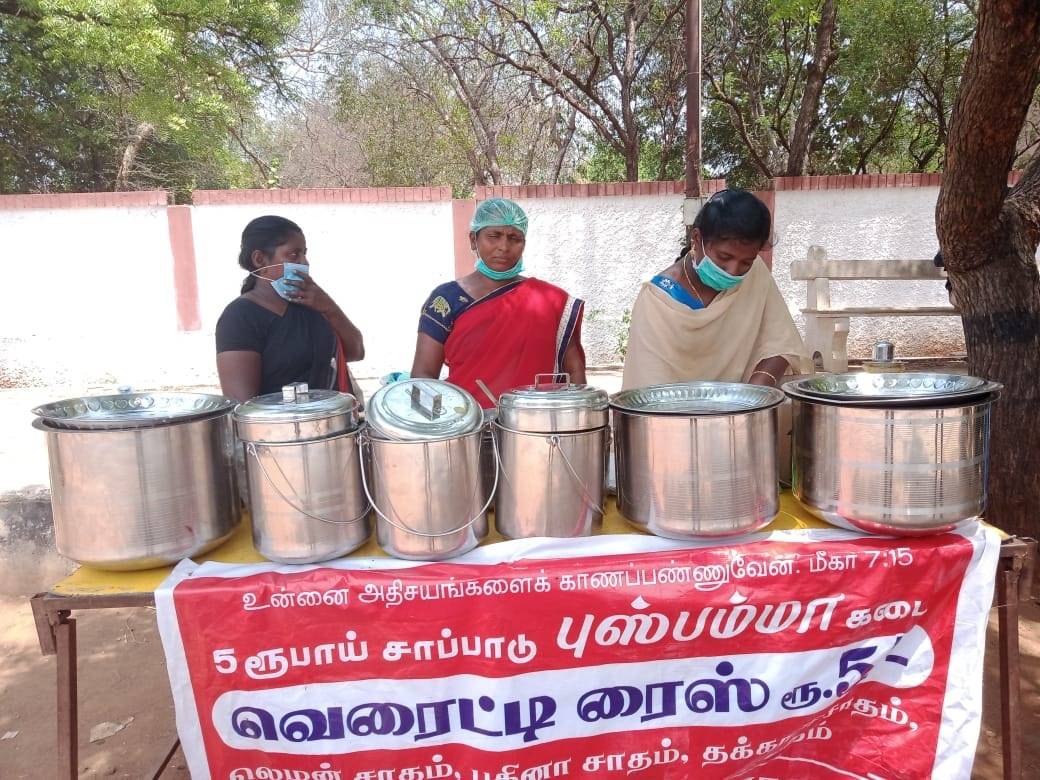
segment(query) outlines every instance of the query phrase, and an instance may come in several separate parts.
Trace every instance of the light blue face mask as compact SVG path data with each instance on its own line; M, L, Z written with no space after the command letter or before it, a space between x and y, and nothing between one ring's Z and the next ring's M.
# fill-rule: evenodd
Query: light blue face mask
M306 264L287 262L283 264L283 273L281 277L272 281L271 284L277 294L285 300L290 301L290 293L296 289L295 285L289 284L289 282L302 280L309 270L309 266Z
M712 289L721 292L732 288L740 284L744 277L732 275L719 266L705 253L702 259L693 266L701 282Z
M491 268L477 254L477 260L474 265L476 270L483 275L493 280L502 281L512 279L518 276L524 269L522 256L513 267L505 271L497 271Z

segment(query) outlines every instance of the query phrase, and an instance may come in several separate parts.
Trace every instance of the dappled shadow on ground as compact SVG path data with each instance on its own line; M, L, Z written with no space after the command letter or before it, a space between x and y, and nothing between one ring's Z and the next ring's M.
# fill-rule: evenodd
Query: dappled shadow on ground
M76 613L79 651L79 737L80 778L139 778L149 776L176 737L171 696L153 609L141 608ZM0 742L0 778L34 780L56 777L55 658L41 656L27 599L0 599L0 735L17 731L17 736ZM102 722L121 722L134 717L125 729L100 743L89 743L90 728ZM178 752L163 780L190 777Z
M1040 778L1040 608L1034 602L1025 602L1020 605L1020 613L1021 723L1023 750L1022 778ZM973 777L979 780L997 780L1002 777L1000 703L999 652L997 641L997 617L995 609L991 614L987 640L984 677L984 715Z

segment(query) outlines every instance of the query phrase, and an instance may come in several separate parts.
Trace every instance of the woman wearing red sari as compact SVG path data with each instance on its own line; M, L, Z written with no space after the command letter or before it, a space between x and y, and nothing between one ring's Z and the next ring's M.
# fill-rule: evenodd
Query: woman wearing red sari
M476 382L481 381L497 396L515 387L531 384L538 374L568 374L572 383L585 383L585 358L579 336L584 303L561 289L538 279L520 276L528 222L523 210L512 201L494 197L479 204L471 221L470 242L477 259L473 273L435 288L423 306L411 377L438 378L443 365L448 366L448 381L470 392L484 408L494 405Z

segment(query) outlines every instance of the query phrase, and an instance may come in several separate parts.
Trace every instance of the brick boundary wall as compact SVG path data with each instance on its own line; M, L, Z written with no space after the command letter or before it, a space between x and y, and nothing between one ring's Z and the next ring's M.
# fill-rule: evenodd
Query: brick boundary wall
M441 202L453 199L451 187L344 187L337 188L287 189L195 190L192 199L193 205L304 204ZM476 186L475 200L491 197L504 197L520 199L657 195L680 194L684 193L684 183L680 181L633 182L539 185ZM0 194L0 210L29 209L136 207L155 207L169 204L172 196L162 189L147 191L23 194ZM782 191L885 188L890 187L932 187L941 185L941 173L913 173L779 177L772 180L771 191ZM706 180L702 185L705 194L712 194L725 186L724 180ZM1008 183L1011 187L1021 179L1021 172L1014 171L1009 174Z
M660 195L682 194L685 190L685 183L681 181L654 181L650 182L628 182L573 184L477 186L474 194L477 201L493 197L500 197L512 199L565 198L572 197L578 198L593 197ZM702 193L710 196L725 187L725 180L718 179L702 181Z
M341 188L289 189L198 190L193 192L192 205L310 204L323 205L338 203L346 204L373 203L415 203L448 201L452 199L452 187L394 187L362 188L347 187Z
M153 207L166 206L170 201L170 197L165 190L146 191L73 193L20 194L0 195L0 210L37 209L79 208L138 207Z

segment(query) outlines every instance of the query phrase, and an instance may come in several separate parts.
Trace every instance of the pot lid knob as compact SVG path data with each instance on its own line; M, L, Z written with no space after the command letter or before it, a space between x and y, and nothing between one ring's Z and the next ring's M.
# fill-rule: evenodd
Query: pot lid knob
M284 402L291 403L299 401L301 402L309 400L309 385L305 382L299 382L286 385L282 387L282 398Z

